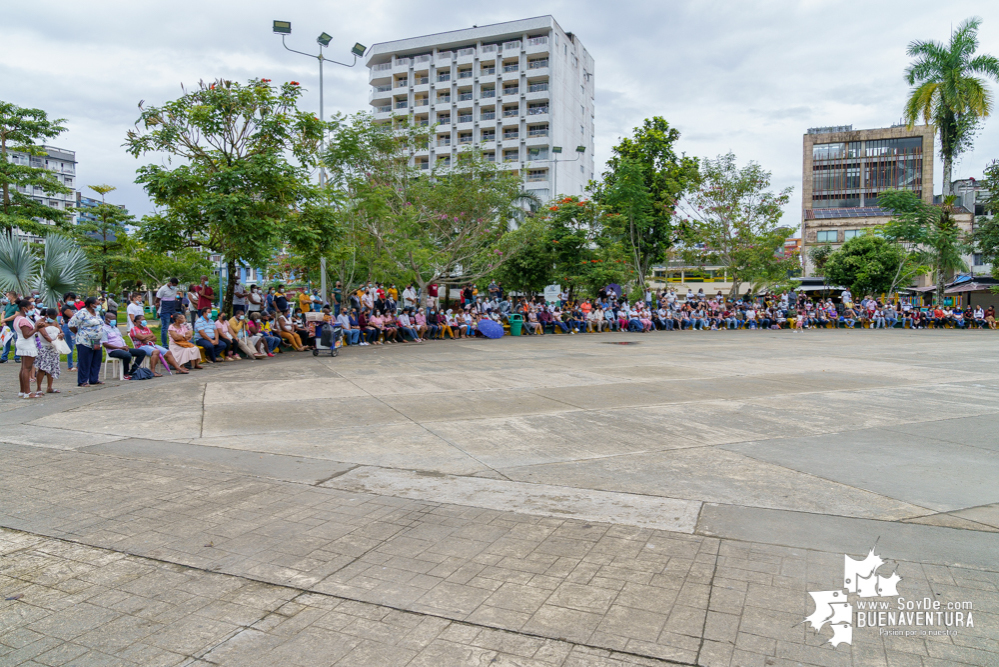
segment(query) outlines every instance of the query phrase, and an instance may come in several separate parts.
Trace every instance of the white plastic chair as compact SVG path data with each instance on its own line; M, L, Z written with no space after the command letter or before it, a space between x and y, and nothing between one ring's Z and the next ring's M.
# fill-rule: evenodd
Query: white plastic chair
M103 379L107 380L109 367L110 366L112 374L117 374L120 381L124 381L124 370L122 362L119 359L107 356L105 361L103 363Z

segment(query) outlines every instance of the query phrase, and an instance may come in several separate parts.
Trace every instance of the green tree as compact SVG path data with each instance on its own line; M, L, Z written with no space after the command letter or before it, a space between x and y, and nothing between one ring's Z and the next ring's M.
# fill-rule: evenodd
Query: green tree
M64 131L63 119L49 119L44 110L23 108L8 102L0 101L0 189L2 193L0 204L0 230L7 231L18 228L24 232L43 237L51 228L37 220L49 220L59 227L66 227L71 217L69 212L35 201L30 194L37 187L50 194L68 194L72 190L59 181L55 174L41 166L32 166L21 161L15 162L11 153L15 152L30 156L43 157L47 153L39 143L54 138ZM19 188L27 190L22 193Z
M378 171L355 182L358 204L358 222L364 226L378 253L377 262L405 280L414 282L425 296L427 285L433 282L472 282L491 273L504 263L514 249L511 244L518 238L509 234L522 195L519 178L502 170L475 153L465 153L450 168L436 169L430 174L419 176L402 161L394 158L380 163Z
M787 272L796 268L797 259L786 256L783 251L784 242L796 228L781 225L782 207L788 203L792 187L775 194L769 191L772 174L753 161L739 169L734 154L729 153L714 159L701 160L700 186L686 199L686 246L683 252L686 261L696 265L712 264L726 267L732 279L731 297L737 295L742 284L764 288L787 280Z
M698 161L676 152L675 145L681 134L660 116L645 119L642 126L634 130L633 137L624 138L614 149L602 185L595 188L594 198L611 212L620 214L616 232L628 248L628 254L634 266L637 283L643 287L653 265L664 262L678 235L674 225L679 199L697 183Z
M94 274L94 281L103 292L110 286L112 277L125 277L128 273L128 266L134 259L127 251L128 246L126 225L131 223L135 220L124 208L106 203L106 194L117 189L109 185L87 186L101 196L101 202L98 206L87 209L88 218L79 215L77 223L72 229L73 235L86 254Z
M829 257L833 252L831 245L827 244L819 246L815 246L810 249L808 253L809 258L813 263L816 272L820 275L824 275L824 268Z
M934 272L936 284L935 301L938 305L943 303L945 283L954 273L968 268L963 256L970 248L967 239L954 218L954 195L946 196L942 205L927 204L912 191L885 191L878 198L879 206L890 211L893 217L882 229L882 233L889 240L910 245L922 263L929 265Z
M310 169L316 166L323 125L313 114L296 108L302 91L296 81L273 87L267 79L255 79L243 84L222 79L205 84L160 107L140 107L141 113L134 130L128 132L126 146L135 158L150 152L164 154L168 159L138 169L138 180L161 211L142 220L140 233L144 242L157 251L179 250L184 247L198 247L224 255L230 277L235 274L239 262L263 266L282 243L311 244L318 255L337 242L329 232L328 194L310 181ZM227 282L222 308L231 309L234 281Z
M82 287L90 269L88 260L82 249L69 238L56 233L49 234L43 247L41 259L35 254L37 248L10 232L0 232L0 291L14 291L20 295L27 295L36 289L44 304L54 306L65 292L77 290Z
M999 161L994 161L985 168L982 189L988 193L983 202L986 215L980 217L976 216L976 224L972 239L975 249L983 255L983 262L993 264L993 274L999 276L999 231Z
M828 284L848 286L854 295L891 293L895 287L894 280L899 265L912 260L904 250L887 239L874 233L867 233L848 240L839 249L830 254L825 264L825 277Z
M979 45L978 29L982 22L980 18L974 17L963 21L951 35L949 44L919 40L910 43L906 54L915 59L906 70L905 79L913 88L904 108L904 117L910 130L921 116L925 123L935 125L940 137L940 152L943 162L943 195L952 195L952 165L955 158L971 147L975 131L980 121L992 112L992 96L986 85L986 78L999 79L999 59L987 54L975 55Z
M547 220L541 217L531 216L518 228L510 232L513 250L507 260L492 273L493 277L503 283L506 290L534 294L540 292L555 280L555 259L552 245L548 235Z

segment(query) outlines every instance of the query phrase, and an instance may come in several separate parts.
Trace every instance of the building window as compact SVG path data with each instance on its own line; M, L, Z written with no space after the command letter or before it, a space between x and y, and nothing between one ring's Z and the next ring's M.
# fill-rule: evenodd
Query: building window
M975 253L973 256L973 266L981 266L984 264L983 259L983 253Z
M845 230L844 235L844 242L856 237L861 236L864 230Z
M813 160L839 159L845 157L846 147L846 143L831 143L827 144L815 144L813 147Z
M838 242L838 232L834 230L830 231L818 231L816 235L816 241L820 243L834 243Z

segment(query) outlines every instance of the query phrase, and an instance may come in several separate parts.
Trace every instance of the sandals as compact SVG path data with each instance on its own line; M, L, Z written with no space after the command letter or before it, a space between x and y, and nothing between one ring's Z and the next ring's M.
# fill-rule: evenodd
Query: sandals
M52 394L57 394L61 393L61 391L57 389L50 389L45 392L45 393Z

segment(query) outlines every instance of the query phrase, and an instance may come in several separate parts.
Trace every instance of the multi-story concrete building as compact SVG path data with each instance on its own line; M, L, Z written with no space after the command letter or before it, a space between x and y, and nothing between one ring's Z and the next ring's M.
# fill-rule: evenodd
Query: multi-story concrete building
M580 195L594 175L594 61L575 35L565 32L551 15L376 44L369 50L367 58L371 87L370 101L376 120L387 122L402 115L416 125L437 128L427 149L413 151L410 164L423 170L433 165L449 166L459 150L477 148L485 157L521 174L527 188L545 202L558 194Z
M812 128L803 136L802 222L803 256L806 276L810 274L809 250L816 246L829 245L835 248L866 229L889 221L888 213L877 205L877 196L886 189L911 190L928 203L933 203L933 167L934 127L923 125L910 130L903 126L855 131L851 126Z
M43 168L53 171L58 181L69 188L70 192L64 194L58 193L49 193L38 187L31 188L24 186L17 188L20 193L29 195L38 202L60 210L73 210L76 199L76 165L75 152L50 146L43 146L46 152L46 156L37 156L14 152L9 153L12 163L39 168Z

